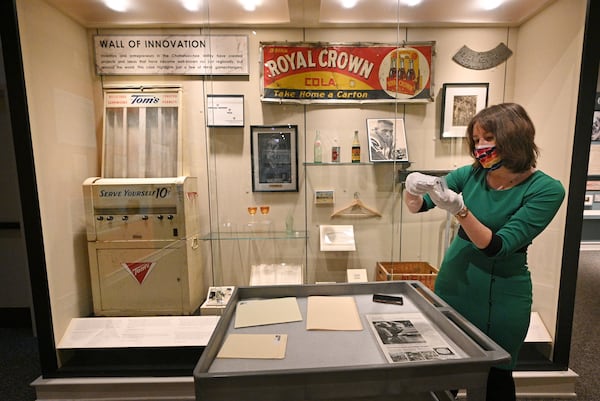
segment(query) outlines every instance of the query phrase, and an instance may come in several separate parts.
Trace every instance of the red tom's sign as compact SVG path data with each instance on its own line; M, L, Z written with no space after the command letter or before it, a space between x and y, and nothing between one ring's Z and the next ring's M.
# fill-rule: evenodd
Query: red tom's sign
M434 52L434 42L424 43L405 43L401 46L378 44L356 44L290 43L261 43L262 69L262 101L310 103L379 102L429 102L433 100L431 88L433 75L432 60Z

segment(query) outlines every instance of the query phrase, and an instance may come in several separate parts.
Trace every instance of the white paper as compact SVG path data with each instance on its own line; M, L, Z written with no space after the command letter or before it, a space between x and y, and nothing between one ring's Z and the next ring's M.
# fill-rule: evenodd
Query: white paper
M320 251L354 251L356 250L353 226L351 225L320 225Z
M195 346L206 346L219 320L218 316L157 316L153 317L106 317L78 318L72 319L64 335L58 344L57 349L102 348Z
M208 95L207 100L207 126L233 126L244 127L244 97L240 95L238 96L228 96Z
M229 334L226 339L216 358L233 358L256 359L284 359L287 342L287 334Z
M235 328L249 327L254 326L301 321L302 317L297 301L295 297L254 300L245 300L238 302L235 317Z
M350 296L310 296L307 300L307 330L338 330L359 331L363 329L362 325L354 297Z
M302 265L294 265L282 263L283 264L269 264L251 265L250 286L265 285L302 284L303 281L302 276Z
M347 283L364 282L368 282L367 273L366 269L347 269Z

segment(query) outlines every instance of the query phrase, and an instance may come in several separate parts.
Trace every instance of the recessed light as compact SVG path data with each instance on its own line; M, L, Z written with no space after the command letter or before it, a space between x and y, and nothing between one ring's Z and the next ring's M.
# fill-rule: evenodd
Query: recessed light
M481 7L485 10L492 10L498 8L505 1L503 0L482 0L480 1Z
M248 11L255 11L258 5L259 6L262 2L262 0L240 0L240 3L245 10Z
M341 0L341 5L343 8L350 9L355 7L358 2L358 0Z
M406 5L410 7L413 7L418 5L423 1L421 0L402 0L401 2Z
M187 10L191 12L196 12L200 10L202 4L202 0L181 0L181 3L183 7Z
M126 12L128 8L128 1L126 0L104 0L104 4L109 8L114 11L121 12Z

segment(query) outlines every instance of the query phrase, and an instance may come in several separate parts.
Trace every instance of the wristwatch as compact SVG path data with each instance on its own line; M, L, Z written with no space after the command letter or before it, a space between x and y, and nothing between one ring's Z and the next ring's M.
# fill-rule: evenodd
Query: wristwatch
M459 219L465 218L468 215L469 211L467 207L466 206L462 206L464 207L457 213L456 213L455 217Z

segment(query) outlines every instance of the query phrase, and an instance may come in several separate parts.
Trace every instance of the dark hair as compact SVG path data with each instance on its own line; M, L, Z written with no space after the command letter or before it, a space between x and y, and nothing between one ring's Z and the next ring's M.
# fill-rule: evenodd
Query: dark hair
M503 161L503 165L514 172L520 172L536 166L539 150L534 141L535 133L535 127L523 107L515 103L503 103L485 108L476 114L470 122L467 128L467 137L472 157L475 146L473 138L473 131L476 123L484 130L494 135L497 149ZM474 166L480 165L476 159Z

